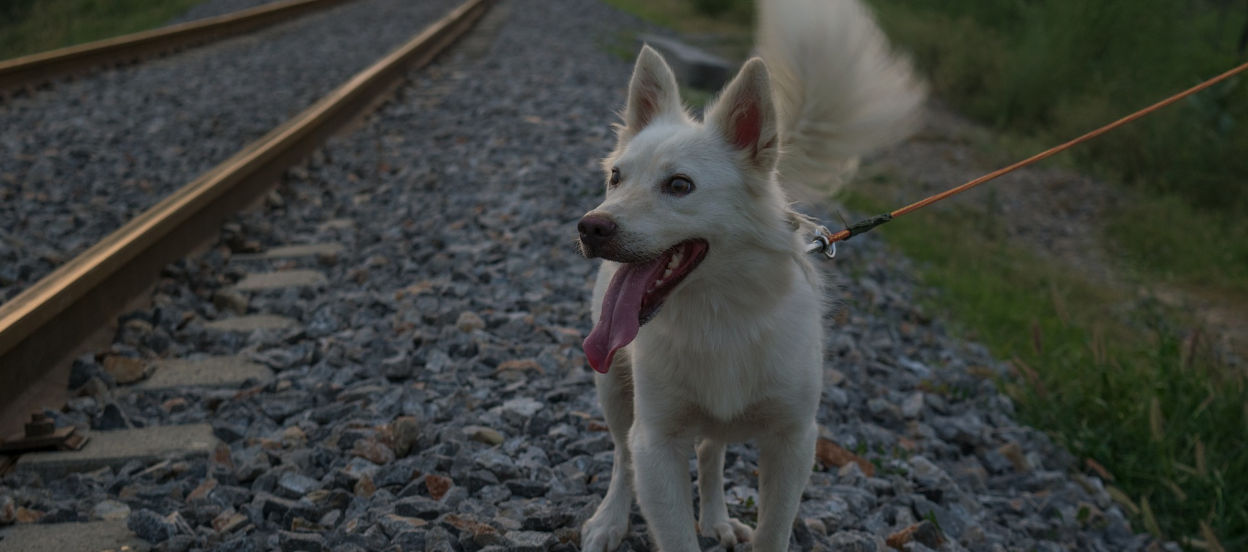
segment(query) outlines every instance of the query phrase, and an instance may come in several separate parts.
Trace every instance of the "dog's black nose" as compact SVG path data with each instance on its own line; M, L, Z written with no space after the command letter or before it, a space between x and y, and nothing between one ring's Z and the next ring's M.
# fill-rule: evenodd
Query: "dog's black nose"
M592 250L604 246L616 234L618 227L616 223L606 215L592 214L584 217L580 220L577 226L582 243Z

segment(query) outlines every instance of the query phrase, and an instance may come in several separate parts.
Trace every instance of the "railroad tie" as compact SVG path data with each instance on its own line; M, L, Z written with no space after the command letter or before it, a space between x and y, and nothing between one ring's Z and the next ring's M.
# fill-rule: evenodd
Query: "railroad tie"
M3 538L0 542L0 552L61 552L83 550L128 550L137 552L149 550L151 546L128 530L126 518L94 521L47 524L20 524L4 530Z
M19 458L16 465L16 471L35 473L47 481L73 473L87 472L109 467L115 470L135 459L147 465L166 458L189 459L206 459L220 442L213 434L211 424L191 424L187 425L161 426L109 431L92 431L88 443L81 450L26 453Z
M160 360L153 363L153 372L150 377L134 385L134 389L146 392L182 387L225 387L236 388L249 381L266 382L274 377L271 369L238 356L217 356L193 360L179 359Z
M236 254L230 257L231 262L266 261L288 259L296 259L314 257L318 259L334 259L346 249L341 243L324 243L293 245L277 247L259 253L241 254Z
M302 269L268 272L247 274L243 279L233 286L233 290L245 292L262 291L295 287L318 287L326 285L328 281L324 274L318 271Z
M250 332L258 330L277 330L294 328L300 325L297 321L286 317L268 314L254 314L221 319L206 323L205 328L216 331L231 332Z

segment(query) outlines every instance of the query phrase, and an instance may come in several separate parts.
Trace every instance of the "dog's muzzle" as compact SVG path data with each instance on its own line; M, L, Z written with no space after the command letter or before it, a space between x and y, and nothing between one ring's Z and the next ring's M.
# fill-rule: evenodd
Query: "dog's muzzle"
M585 216L579 221L577 226L583 254L589 258L593 258L603 256L604 251L609 249L618 231L618 226L612 219L605 215L592 213Z

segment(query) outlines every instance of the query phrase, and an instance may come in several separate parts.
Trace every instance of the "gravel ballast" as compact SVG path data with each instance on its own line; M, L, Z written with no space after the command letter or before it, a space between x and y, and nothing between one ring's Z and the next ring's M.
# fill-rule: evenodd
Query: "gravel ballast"
M601 4L566 0L512 0L499 4L468 41L425 71L355 132L334 140L305 165L291 170L262 208L236 217L213 250L168 266L149 307L123 316L112 349L78 359L73 375L84 391L55 420L100 428L209 422L223 445L207 460L131 465L47 481L21 471L0 480L0 499L58 521L83 520L125 504L131 529L168 550L578 550L579 528L608 488L612 447L579 343L590 326L588 301L596 263L581 258L574 245L576 220L599 201L603 178L597 162L612 146L614 114L622 102L632 62L608 54L603 41L642 24ZM1077 473L1075 460L1040 432L1015 422L1012 403L991 382L1007 368L980 347L948 336L938 314L916 308L923 293L906 261L889 253L875 236L864 235L843 248L836 262L822 264L833 281L823 396L817 419L825 439L795 522L791 550L1139 551L1158 544L1132 530L1098 478ZM275 379L223 390L135 391L113 384L104 369L108 355L145 358L240 354L275 370ZM725 478L730 514L751 523L755 520L757 451L748 444L728 448ZM230 288L250 272L317 269L324 284L241 293ZM285 315L298 327L240 333L213 331L207 324L244 313ZM299 259L239 259L261 248L330 242L346 246L340 252ZM636 514L622 550L650 550L643 519Z
M0 205L0 303L8 299L166 195L201 174L306 107L458 5L454 0L357 0L284 24L135 65L97 72L0 102Z

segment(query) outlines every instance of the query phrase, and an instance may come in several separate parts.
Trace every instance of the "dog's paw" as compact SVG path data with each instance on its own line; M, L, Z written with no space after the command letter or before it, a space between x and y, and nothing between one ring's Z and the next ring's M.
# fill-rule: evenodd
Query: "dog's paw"
M699 534L704 537L715 538L726 548L731 548L738 543L746 543L751 541L753 536L753 529L733 517L724 521L699 524Z
M627 517L607 515L603 515L603 512L599 512L584 523L581 530L581 552L610 552L618 548L627 532Z

